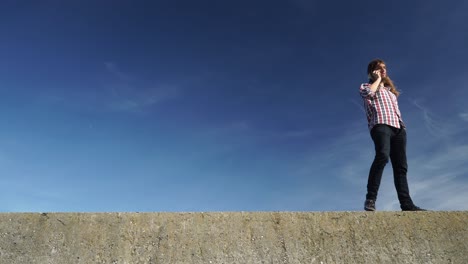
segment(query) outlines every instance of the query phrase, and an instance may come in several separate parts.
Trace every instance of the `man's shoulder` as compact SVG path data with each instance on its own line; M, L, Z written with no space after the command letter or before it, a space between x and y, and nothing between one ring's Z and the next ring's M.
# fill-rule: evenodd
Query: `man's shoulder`
M361 89L369 87L371 84L369 83L361 83L360 87Z

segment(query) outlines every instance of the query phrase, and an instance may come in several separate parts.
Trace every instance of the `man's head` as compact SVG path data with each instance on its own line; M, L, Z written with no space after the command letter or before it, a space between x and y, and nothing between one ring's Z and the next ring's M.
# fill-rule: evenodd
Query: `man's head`
M396 95L398 97L400 93L395 86L390 78L387 73L386 65L384 61L380 59L373 59L368 65L367 71L370 82L374 82L376 79L376 75L375 77L374 71L379 71L382 79L382 83L386 86L390 87L390 91Z
M386 65L384 61L380 59L374 59L368 64L367 73L370 80L374 80L376 78L372 77L374 76L373 72L375 71L379 71L381 75L382 79L386 79L388 77L386 67Z

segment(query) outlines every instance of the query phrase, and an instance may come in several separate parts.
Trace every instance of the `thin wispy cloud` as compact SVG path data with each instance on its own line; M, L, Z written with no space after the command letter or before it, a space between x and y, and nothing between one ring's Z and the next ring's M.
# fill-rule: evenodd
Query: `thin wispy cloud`
M103 67L105 72L104 76L100 83L95 83L95 87L87 87L80 90L68 90L66 86L53 89L45 89L38 93L36 100L40 107L47 106L66 108L74 107L83 110L90 110L103 109L118 112L130 112L134 113L147 111L152 107L164 102L177 98L181 95L181 88L177 85L161 83L139 79L136 75L128 73L120 69L116 63L110 62L105 62Z
M179 89L176 87L160 86L160 87L142 90L134 89L119 96L114 96L111 101L108 105L110 109L117 111L134 112L138 112L143 111L150 107L157 105L159 103L164 102L168 100L176 98L179 94Z
M410 179L410 186L414 197L428 206L432 209L437 210L466 210L468 202L468 180L465 175L468 175L468 169L465 164L468 156L468 145L457 147L428 154L419 154L419 156L409 160L415 165L410 169L412 177Z
M414 138L408 143L411 155L408 156L408 179L412 196L416 203L434 210L466 210L468 203L468 177L468 168L466 165L466 157L468 157L468 144L461 143L455 140L464 132L453 126L448 125L444 130L445 138L435 137L435 140L429 140L426 138ZM395 191L392 191L393 186L387 184L384 193L389 192L393 194L389 196L387 194L380 199L383 207L389 210L398 208L398 203L395 202ZM411 133L417 135L423 133L422 130L427 130L427 123L423 126L413 126ZM425 149L417 149L413 147L418 145L420 146L424 145ZM390 172L387 176L392 177Z
M360 101L357 99L350 99L349 101L359 109L359 111L363 113L364 114L366 114L363 104L362 100Z
M314 129L303 129L301 130L294 130L286 131L281 133L281 137L286 138L302 138L307 137L313 135L316 130Z
M435 210L466 210L468 203L468 167L466 167L466 157L468 157L468 145L457 145L449 140L436 140L424 142L428 149L433 151L420 150L413 147L420 144L418 138L412 138L408 143L409 152L408 161L409 166L408 177L411 194L417 205ZM370 167L374 157L374 147L367 128L354 126L337 138L334 143L327 148L311 152L309 160L305 160L300 172L304 175L328 174L337 181L334 186L341 184L349 187L345 190L340 190L337 195L336 200L347 201L345 205L361 211L365 195L367 180ZM378 210L400 210L400 208L393 181L393 173L390 161L385 168L377 203ZM427 121L435 122L429 114L424 123L413 123L411 127L411 134L420 134L422 130L427 130ZM449 136L460 132L455 129L450 130L451 126L443 133Z
M459 113L459 115L460 119L461 119L466 122L468 122L468 113Z
M38 97L38 101L42 103L49 104L53 104L62 103L66 101L66 97L62 95L56 94L44 93Z
M429 109L425 107L417 100L413 100L412 103L415 106L420 110L423 117L426 128L431 135L435 137L443 137L448 135L447 128L447 124L443 124L441 120L435 117L435 116Z
M112 77L112 81L108 89L110 93L107 97L107 105L112 111L135 112L142 112L153 106L165 101L176 98L180 95L180 88L176 86L160 84L156 85L147 84L141 85L142 80L138 81L135 77L119 69L115 63L109 62L105 62L105 68Z
M121 70L118 67L115 63L111 62L105 62L104 64L107 71L114 76L124 81L129 81L133 80L133 78L130 74L126 73L125 73Z
M211 128L209 134L223 135L232 134L240 134L249 135L253 137L260 137L256 140L278 140L299 139L303 139L312 136L317 132L316 128L293 129L285 130L274 130L262 129L255 125L252 121L246 120L242 120L238 121L234 121L222 124L216 127Z

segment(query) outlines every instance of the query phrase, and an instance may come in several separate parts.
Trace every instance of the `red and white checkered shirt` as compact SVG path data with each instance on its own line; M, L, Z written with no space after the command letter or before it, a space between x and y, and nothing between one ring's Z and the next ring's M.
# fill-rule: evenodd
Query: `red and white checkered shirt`
M370 131L376 124L386 124L393 127L400 128L402 125L403 129L405 126L402 120L400 111L398 105L397 97L391 92L389 87L382 87L377 89L376 92L372 92L370 89L371 84L367 83L363 83L360 88L360 94L364 101L364 106L368 122L368 126Z

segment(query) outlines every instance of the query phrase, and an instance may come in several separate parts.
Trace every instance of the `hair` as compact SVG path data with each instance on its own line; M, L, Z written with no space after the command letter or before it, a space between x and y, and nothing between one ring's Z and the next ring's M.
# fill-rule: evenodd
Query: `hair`
M371 82L375 81L372 76L373 71L381 64L385 64L385 62L383 60L379 59L373 59L368 65L367 72L370 82ZM395 86L392 80L387 76L382 78L382 81L385 86L390 87L390 91L398 97L400 94L400 93Z

